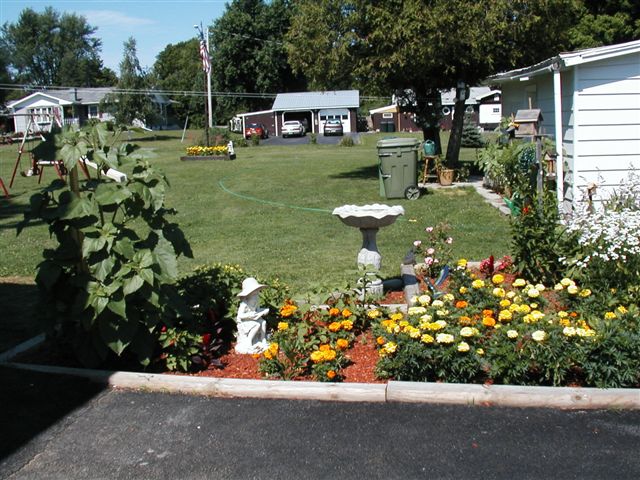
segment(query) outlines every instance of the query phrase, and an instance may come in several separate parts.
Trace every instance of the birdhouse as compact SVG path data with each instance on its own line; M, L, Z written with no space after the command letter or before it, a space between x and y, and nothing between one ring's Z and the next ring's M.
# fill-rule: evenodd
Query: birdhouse
M514 122L518 126L515 135L518 138L538 135L541 131L541 126L543 118L540 109L525 109L516 111Z

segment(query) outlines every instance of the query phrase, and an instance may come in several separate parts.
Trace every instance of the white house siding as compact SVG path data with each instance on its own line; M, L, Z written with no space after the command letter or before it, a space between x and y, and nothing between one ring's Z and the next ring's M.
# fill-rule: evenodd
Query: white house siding
M574 107L577 113L577 123L575 137L578 172L573 192L583 191L586 185L592 182L598 184L598 198L603 199L608 197L628 175L629 170L640 170L640 54L635 54L603 60L576 66Z
M329 119L340 119L342 123L344 133L348 133L351 132L350 110L346 109L323 109L318 111L317 116L319 123L318 131L323 132L325 122Z
M498 104L479 104L479 125L492 124L499 124L501 120L501 104L497 103Z

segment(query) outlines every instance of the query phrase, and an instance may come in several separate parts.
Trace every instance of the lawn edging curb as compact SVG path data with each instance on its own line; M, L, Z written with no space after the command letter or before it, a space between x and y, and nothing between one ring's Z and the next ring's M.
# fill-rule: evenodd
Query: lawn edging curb
M186 375L158 374L118 371L110 371L4 362L3 366L44 373L80 376L111 387L168 393L185 393L227 398L250 398L384 403L395 402L510 407L569 409L617 409L640 410L640 389L600 389L594 388L491 385L433 383L390 381L385 384L351 383L330 383L298 381L259 380L199 377Z

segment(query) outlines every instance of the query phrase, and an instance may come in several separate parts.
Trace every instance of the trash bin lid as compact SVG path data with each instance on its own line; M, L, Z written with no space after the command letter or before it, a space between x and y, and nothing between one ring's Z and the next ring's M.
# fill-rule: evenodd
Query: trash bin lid
M390 138L388 139L382 139L377 142L377 148L398 148L396 147L405 148L416 148L420 145L420 141L415 138Z

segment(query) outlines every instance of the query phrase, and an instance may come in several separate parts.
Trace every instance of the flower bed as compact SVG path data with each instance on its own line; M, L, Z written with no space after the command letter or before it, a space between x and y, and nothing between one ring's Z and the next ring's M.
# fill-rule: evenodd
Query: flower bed
M188 147L186 150L187 155L179 158L183 161L200 160L228 160L232 159L229 153L229 148L225 145L220 145L218 146L196 146Z

